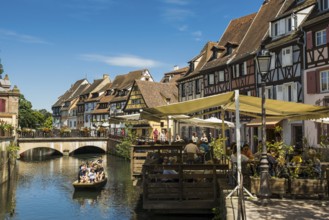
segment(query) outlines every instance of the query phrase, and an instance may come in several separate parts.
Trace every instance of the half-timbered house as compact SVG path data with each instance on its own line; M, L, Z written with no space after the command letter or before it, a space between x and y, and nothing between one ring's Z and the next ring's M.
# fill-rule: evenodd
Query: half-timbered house
M301 26L306 19L310 14L315 5L316 1L312 0L299 1L293 0L287 0L280 11L279 15L270 21L268 38L264 42L266 48L270 51L271 57L271 63L270 70L266 78L265 97L271 99L282 100L292 102L303 102L303 88L302 83L303 67L302 63L303 59L303 33L301 30ZM302 121L295 121L281 120L280 125L284 130L282 138L285 142L294 145L302 142L303 134L303 126ZM261 77L258 77L257 86L258 84L258 93L261 94ZM273 133L267 132L268 140L274 140L275 138ZM276 124L271 121L272 126ZM279 125L279 120L276 121Z
M327 106L329 105L329 0L318 0L316 6L307 20L302 26L303 28L305 39L305 73L303 78L304 98L304 103L309 104ZM329 127L325 124L317 123L313 121L305 121L305 126L304 131L305 137L312 146L319 146L321 139L321 135L328 135Z
M142 112L146 108L151 108L155 107L174 103L178 102L178 89L174 80L172 83L161 83L149 81L135 80L132 88L129 94L128 99L124 108L124 112L133 112L138 113ZM173 131L174 124L170 121L166 120L152 120L152 116L146 121L141 121L133 126L133 129L135 129L137 135L144 138L151 138L153 133L152 132L155 128L159 131L162 131L172 133L168 130Z
M52 106L53 127L56 128L60 128L63 126L68 126L69 109L71 105L74 98L79 96L83 90L80 89L90 85L88 81L86 79L82 79L77 81L64 93L64 94L60 96L56 102Z

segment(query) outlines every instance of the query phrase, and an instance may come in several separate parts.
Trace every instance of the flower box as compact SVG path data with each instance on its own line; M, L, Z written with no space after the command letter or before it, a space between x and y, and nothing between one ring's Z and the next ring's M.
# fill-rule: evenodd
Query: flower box
M327 185L327 181L326 180L316 179L300 179L296 178L291 180L291 195L317 195L321 196L325 194L326 192Z
M270 178L269 184L270 184L271 193L274 194L278 195L281 197L285 194L286 194L288 187L288 183L287 179L283 178ZM259 194L260 184L260 178L258 177L250 177L251 183L251 193L256 195Z

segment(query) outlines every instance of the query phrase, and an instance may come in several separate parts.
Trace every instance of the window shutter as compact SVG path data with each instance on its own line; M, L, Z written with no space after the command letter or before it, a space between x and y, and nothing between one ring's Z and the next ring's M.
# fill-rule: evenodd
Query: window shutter
M0 112L5 112L6 102L6 100L2 99L0 99Z
M259 97L262 98L262 87L259 87ZM265 93L265 95L266 95L266 94Z
M297 82L296 82L292 84L292 101L294 102L298 102L298 92L297 87L298 89Z
M315 81L316 89L316 93L320 93L320 71L316 71L315 74Z
M292 47L293 46L291 46L287 48L286 56L287 62L288 65L292 65L293 64L292 59L293 54Z
M283 19L281 19L279 23L279 35L281 35L285 33L285 20Z
M312 49L313 47L313 46L312 31L308 31L306 35L307 35L307 43L306 41L307 45L307 49Z
M275 53L270 53L271 57L271 64L270 62L271 66L270 69L275 69Z
M288 96L289 94L288 93L287 86L283 85L282 86L283 99L281 100L288 101Z
M277 95L276 99L279 100L283 100L283 86L281 85L277 85L276 88L276 97Z
M311 72L307 72L307 94L312 94L316 93L316 72L314 71L309 71Z

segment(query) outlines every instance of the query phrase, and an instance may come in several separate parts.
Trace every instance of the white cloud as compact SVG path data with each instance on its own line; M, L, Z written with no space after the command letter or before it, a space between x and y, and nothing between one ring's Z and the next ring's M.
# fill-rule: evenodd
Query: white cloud
M196 41L201 41L202 35L203 35L201 31L196 31L192 33L192 35Z
M0 29L0 37L5 38L11 39L22 42L27 43L44 44L50 44L50 43L43 40L37 37L31 36L32 35L20 34L18 33L13 31L2 29Z
M107 56L96 54L84 54L80 56L80 57L85 60L89 61L93 61L105 63L109 65L125 67L140 68L147 68L158 67L162 65L162 63L151 59L142 58L137 56L131 55L123 55L112 57L114 56Z
M182 32L187 30L188 28L188 26L186 25L181 25L183 26L179 26L178 29L179 31L183 31Z
M187 18L192 16L195 14L191 11L186 9L171 8L169 9L165 9L163 15L164 18L169 21L183 21L187 19Z
M183 5L187 5L189 3L188 0L164 0L164 2L170 4Z

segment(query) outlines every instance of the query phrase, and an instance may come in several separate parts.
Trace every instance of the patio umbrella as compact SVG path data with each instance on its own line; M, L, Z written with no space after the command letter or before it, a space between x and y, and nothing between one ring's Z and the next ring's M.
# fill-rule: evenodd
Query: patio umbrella
M111 125L107 122L105 122L100 126L105 127L109 127Z
M204 120L204 121L212 123L216 123L221 124L223 121L222 120L215 117L211 117L209 118ZM232 122L226 121L224 121L224 124L231 128L234 128L235 126L236 125Z

